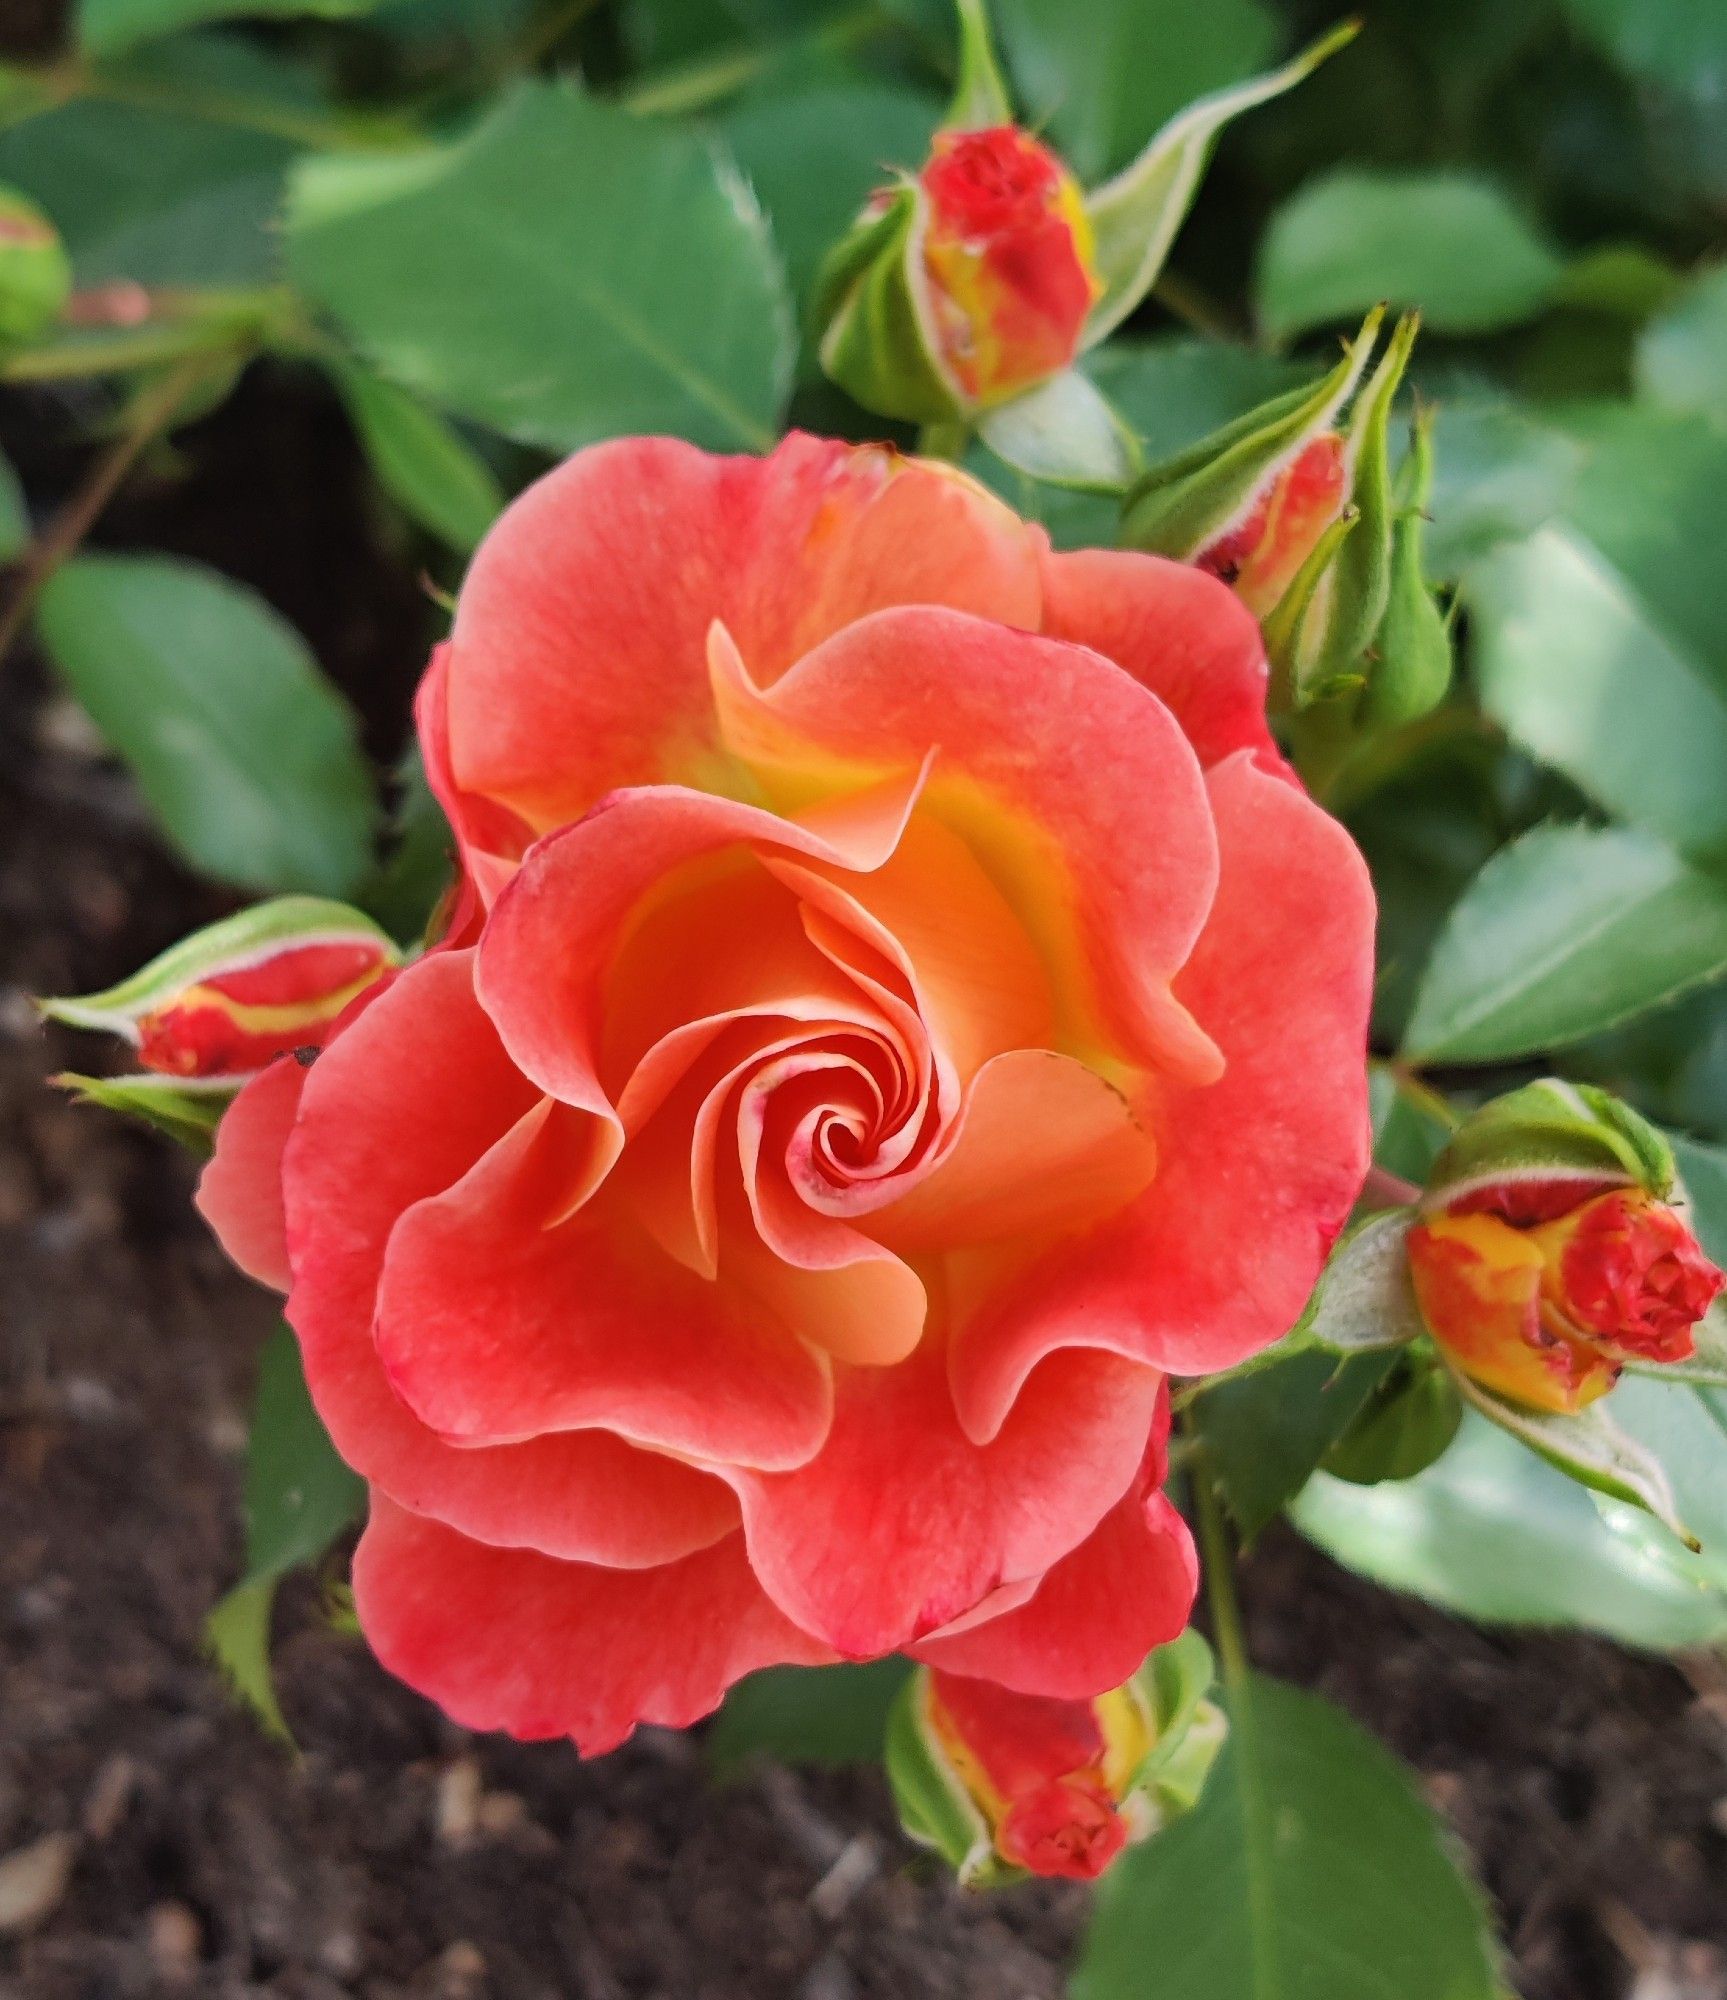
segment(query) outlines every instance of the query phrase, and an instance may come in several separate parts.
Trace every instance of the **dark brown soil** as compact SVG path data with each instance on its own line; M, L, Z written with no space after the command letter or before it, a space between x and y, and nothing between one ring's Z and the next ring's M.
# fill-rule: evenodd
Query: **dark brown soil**
M128 789L26 655L0 681L0 1400L0 1883L28 1849L40 1875L34 1919L0 1938L0 2000L125 2000L153 1994L338 2000L1055 2000L1084 1910L1080 1893L1039 1889L966 1897L919 1869L893 1829L879 1778L759 1774L717 1790L689 1740L655 1735L591 1766L559 1748L470 1739L385 1677L324 1619L310 1586L289 1592L279 1620L279 1681L304 1756L296 1763L233 1705L200 1654L201 1618L236 1571L243 1409L272 1304L227 1270L189 1212L190 1166L166 1146L44 1089L48 1072L91 1048L38 1030L23 995L103 984L223 905L166 860ZM1727 1672L1633 1658L1584 1638L1487 1635L1349 1580L1291 1537L1272 1535L1243 1578L1254 1644L1264 1667L1329 1691L1414 1763L1472 1851L1503 1914L1525 2000L1727 2000ZM175 487L145 482L107 534L195 550L257 581L302 622L366 709L376 748L387 751L424 633L402 569L381 560L317 407L265 420L257 391L184 442L200 477Z

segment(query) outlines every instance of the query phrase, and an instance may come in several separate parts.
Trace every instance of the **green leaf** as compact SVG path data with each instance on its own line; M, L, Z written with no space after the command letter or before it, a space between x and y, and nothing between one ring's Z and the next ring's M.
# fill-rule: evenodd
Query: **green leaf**
M1411 1208L1395 1208L1368 1217L1342 1236L1328 1259L1295 1331L1300 1337L1335 1354L1347 1355L1401 1346L1425 1332L1408 1271L1407 1238L1415 1216Z
M1727 850L1727 598L1716 585L1727 564L1727 440L1705 424L1638 409L1604 409L1570 422L1589 455L1554 521L1528 540L1497 550L1466 577L1474 666L1484 706L1530 754L1557 768L1611 812L1662 833L1680 851L1712 859Z
M1364 1354L1344 1362L1323 1351L1295 1351L1285 1360L1207 1386L1191 1406L1207 1464L1243 1542L1252 1542L1303 1486L1331 1448L1344 1435L1396 1358L1395 1351Z
M1462 895L1437 939L1413 1006L1404 1046L1421 1059L1493 1061L1545 1051L1596 1032L1727 971L1727 888L1687 866L1662 842L1635 829L1580 826L1538 828L1499 851Z
M1639 394L1648 401L1673 411L1705 416L1727 424L1727 264L1700 274L1641 334L1636 355L1636 381Z
M1426 550L1429 572L1433 577L1455 582L1467 566L1499 544L1528 536L1557 513L1585 458L1583 446L1547 424L1532 409L1508 403L1461 399L1440 404L1435 427L1435 478L1429 505L1431 521Z
M1071 1991L1076 2000L1240 2000L1500 2000L1504 1992L1483 1895L1459 1868L1452 1841L1398 1761L1330 1703L1274 1681L1254 1675L1227 1695L1230 1737L1195 1810L1152 1840L1125 1853L1099 1883L1096 1911Z
M1639 1510L1597 1498L1478 1415L1466 1411L1458 1440L1435 1464L1409 1481L1360 1488L1320 1472L1288 1509L1294 1525L1333 1559L1388 1588L1409 1592L1456 1614L1491 1623L1579 1626L1632 1646L1660 1649L1705 1645L1727 1638L1727 1593L1714 1585L1705 1566Z
M83 557L57 573L43 592L39 613L43 641L52 658L115 751L124 759L176 847L199 870L249 888L346 895L370 860L375 811L374 789L347 705L322 676L298 634L254 593L212 571L177 558Z
M378 0L78 0L77 39L85 53L104 60L147 40L156 39L188 28L237 17L268 18L302 16L349 18L369 11Z
M280 1327L261 1352L249 1442L245 1483L246 1573L210 1614L206 1628L207 1642L235 1688L274 1735L290 1740L276 1699L269 1664L269 1629L276 1585L289 1570L315 1562L361 1511L365 1483L339 1459L310 1400L295 1337Z
M770 1668L747 1677L732 1690L707 1737L707 1753L716 1767L725 1770L757 1754L793 1763L823 1766L878 1762L883 1754L889 1713L912 1668L907 1660L892 1658L862 1665L819 1668Z
M1045 128L1077 173L1089 180L1127 163L1153 132L1197 99L1243 80L1275 57L1281 25L1263 0L1209 0L1203 9L1175 0L998 0L1001 36L1032 127Z
M1710 0L1562 0L1562 6L1574 23L1633 74L1717 101L1727 66L1727 14Z
M87 98L55 106L0 132L0 179L38 201L62 232L81 288L126 279L153 286L244 285L268 279L278 261L272 226L282 195L285 168L297 149L288 132L310 101L299 79L261 52L214 38L194 38L151 53L152 60L123 73L140 94L229 103L243 95L280 107L285 127L276 135L143 104Z
M1592 1490L1643 1509L1668 1528L1689 1549L1696 1552L1699 1540L1679 1515L1677 1500L1666 1470L1656 1455L1620 1428L1601 1402L1573 1414L1534 1410L1510 1402L1454 1370L1455 1385L1466 1402L1568 1476Z
M562 85L521 85L457 144L395 156L328 155L306 162L294 177L287 229L287 259L296 282L334 317L379 371L434 402L528 443L564 451L606 436L667 431L708 446L765 448L774 440L794 347L784 279L759 211L731 169L691 133L605 107Z
M1255 290L1258 317L1272 338L1284 339L1311 328L1354 319L1378 301L1420 310L1434 332L1478 333L1524 322L1540 314L1563 268L1557 253L1490 182L1455 173L1345 170L1307 184L1275 214L1260 251Z
M1403 1351L1394 1369L1380 1382L1364 1410L1323 1460L1323 1469L1334 1476L1362 1485L1408 1480L1436 1461L1456 1436L1462 1417L1462 1403L1443 1363L1430 1348Z
M359 1515L365 1483L339 1458L314 1408L304 1379L297 1340L285 1327L272 1335L261 1352L252 1416L244 1494L247 1529L247 1577L277 1575L320 1558L339 1533Z
M486 464L446 421L411 396L360 367L339 363L331 372L379 483L414 521L458 551L470 553L504 507L504 494Z
M428 786L418 743L408 749L395 772L399 798L392 813L388 852L358 894L358 901L404 946L420 939L453 877L454 837L444 812Z
M1083 372L1070 368L1034 389L986 412L977 426L984 443L1009 466L1036 481L1118 496L1139 473L1139 446L1131 430Z
M1719 1386L1691 1384L1675 1377L1627 1373L1607 1400L1618 1429L1660 1467L1672 1493L1672 1510L1699 1541L1701 1563L1718 1588L1727 1591L1727 1391Z

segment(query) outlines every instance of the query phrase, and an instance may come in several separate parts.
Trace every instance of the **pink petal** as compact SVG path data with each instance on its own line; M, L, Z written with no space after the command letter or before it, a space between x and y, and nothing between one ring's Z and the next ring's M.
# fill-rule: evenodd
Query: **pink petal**
M486 1541L535 1545L551 1553L625 1565L661 1563L713 1542L737 1517L725 1487L692 1468L599 1431L544 1438L495 1450L452 1449L415 1418L389 1387L372 1338L376 1291L389 1233L406 1207L454 1183L536 1099L514 1070L473 997L471 952L449 952L423 959L318 1058L307 1079L298 1125L284 1155L284 1182L294 1280L287 1313L299 1336L311 1395L343 1458L399 1501Z
M286 1292L290 1282L281 1179L282 1152L297 1115L307 1071L290 1055L270 1063L242 1088L218 1124L214 1151L201 1176L195 1200L198 1208L228 1256L242 1272L271 1288Z
M1088 550L1043 556L1044 607L1042 629L1047 635L1085 645L1113 660L1167 704L1207 768L1239 749L1248 748L1266 768L1284 768L1265 720L1268 674L1260 627L1226 585L1186 564L1135 552Z
M527 1740L570 1734L585 1755L615 1749L640 1722L681 1729L712 1711L735 1679L770 1664L823 1664L833 1655L787 1622L754 1581L739 1534L656 1568L623 1571L482 1544L374 1494L370 1521L354 1557L353 1578L360 1625L382 1664L471 1730L503 1730Z

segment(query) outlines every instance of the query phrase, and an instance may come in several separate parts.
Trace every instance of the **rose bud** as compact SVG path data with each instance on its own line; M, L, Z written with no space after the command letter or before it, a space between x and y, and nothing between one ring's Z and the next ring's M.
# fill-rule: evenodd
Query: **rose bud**
M133 1045L144 1071L206 1085L239 1082L285 1052L321 1044L342 1009L400 959L392 940L364 915L344 905L307 897L285 897L258 906L208 927L170 948L129 979L97 995L39 1001L43 1013L71 1025L120 1035Z
M1702 1250L1670 1199L1676 1188L1671 1153L1659 1135L1603 1092L1548 1081L1511 1094L1467 1123L1442 1157L1408 1240L1411 1274L1422 1317L1452 1364L1475 1381L1533 1409L1571 1413L1611 1390L1626 1362L1670 1366L1693 1357L1696 1328L1727 1281Z
M1126 502L1122 538L1130 545L1191 562L1229 584L1262 624L1283 706L1299 708L1326 696L1349 698L1360 722L1378 728L1413 719L1441 699L1450 677L1450 650L1443 619L1420 573L1420 527L1431 481L1431 447L1423 421L1395 489L1389 463L1390 413L1418 328L1413 314L1400 320L1376 369L1366 375L1384 316L1375 309L1336 367L1317 384L1275 398L1143 475Z
M25 344L43 330L61 311L70 293L71 273L67 254L56 228L34 204L9 189L0 189L0 349Z
M1342 29L1280 71L1202 100L1177 117L1122 174L1087 196L1057 153L1015 123L980 0L960 0L960 75L957 93L922 171L902 174L872 197L818 274L811 310L825 372L867 409L923 425L964 423L1065 374L1080 355L1117 327L1149 291L1191 202L1215 133L1235 115L1290 88L1355 31ZM1084 384L1088 406L1102 401Z
M929 1668L918 1671L903 1691L890 1724L886 1764L904 1828L912 1838L942 1854L967 1886L990 1886L1027 1875L1096 1879L1128 1844L1142 1840L1190 1807L1198 1797L1228 1727L1220 1710L1203 1696L1212 1679L1209 1649L1191 1632L1155 1653L1127 1684L1084 1702L1022 1695L989 1682Z

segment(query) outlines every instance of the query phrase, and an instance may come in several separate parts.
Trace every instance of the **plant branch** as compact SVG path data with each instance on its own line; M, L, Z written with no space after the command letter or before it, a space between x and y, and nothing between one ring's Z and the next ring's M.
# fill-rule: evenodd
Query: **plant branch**
M96 462L81 488L33 543L21 563L21 576L0 623L0 664L6 658L49 579L74 554L147 447L170 425L176 412L212 366L208 349L173 371L136 403L122 432Z

